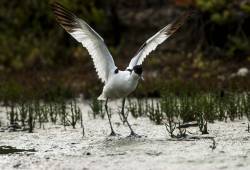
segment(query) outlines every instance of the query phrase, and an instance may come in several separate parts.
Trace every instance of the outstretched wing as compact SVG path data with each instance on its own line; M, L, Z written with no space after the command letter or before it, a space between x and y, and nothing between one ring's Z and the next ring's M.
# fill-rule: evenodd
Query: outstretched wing
M74 14L69 11L60 4L56 2L51 5L51 6L57 20L64 29L87 49L93 60L97 73L99 77L103 82L107 82L110 73L116 69L116 67L113 59L104 42L104 41L101 36L97 33L84 21L75 16Z
M141 47L138 51L136 55L132 58L127 69L134 69L132 68L136 65L141 65L144 60L149 53L156 49L157 46L162 43L180 28L184 23L186 19L190 16L190 12L186 12L188 13L185 13L176 20L173 22L169 24L162 29L153 36L146 41Z

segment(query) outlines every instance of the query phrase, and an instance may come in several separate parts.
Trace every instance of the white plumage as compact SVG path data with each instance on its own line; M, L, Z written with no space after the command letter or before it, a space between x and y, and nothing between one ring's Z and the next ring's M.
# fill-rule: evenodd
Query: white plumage
M70 34L87 49L93 60L98 75L102 82L107 82L110 72L111 71L116 69L113 59L105 44L103 39L88 25L83 21L81 20L77 20L80 24L81 28L73 29L71 33Z
M124 98L126 97L132 92L136 89L140 76L133 72L132 73L128 71L119 71L119 73L115 74L111 74L107 83L105 83L102 94L98 97L98 100L106 100L107 98L111 99Z
M132 129L124 115L124 108L125 98L132 92L137 88L138 82L141 77L142 71L142 64L145 59L149 53L156 49L157 46L162 43L174 33L184 22L191 13L186 13L180 17L175 21L166 26L146 41L136 54L131 60L126 70L122 71L118 70L111 55L106 46L102 37L96 32L84 21L80 19L73 14L58 3L53 3L52 6L53 11L58 21L64 29L87 49L93 60L99 78L105 83L102 94L97 98L100 100L107 100L105 105L108 116L111 129L111 135L115 134L110 120L110 116L108 112L107 105L108 99L123 98L122 114L129 127L131 131L131 135L134 136L135 134Z
M168 25L158 32L153 36L146 41L144 45L132 59L129 64L128 68L131 69L136 65L141 65L146 57L147 57L149 53L156 49L157 46L165 41L170 35L165 33L167 33L167 30L171 25L172 24Z

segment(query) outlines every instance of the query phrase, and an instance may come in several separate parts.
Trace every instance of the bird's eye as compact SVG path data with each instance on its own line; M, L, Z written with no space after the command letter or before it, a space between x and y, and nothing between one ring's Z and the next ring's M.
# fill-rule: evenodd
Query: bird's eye
M113 72L116 74L120 71L117 69Z

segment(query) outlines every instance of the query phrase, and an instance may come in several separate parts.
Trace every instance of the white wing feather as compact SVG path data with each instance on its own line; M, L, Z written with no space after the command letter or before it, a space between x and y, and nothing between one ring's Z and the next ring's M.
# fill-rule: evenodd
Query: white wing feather
M132 68L136 65L141 65L150 52L154 51L158 45L162 43L168 38L177 30L178 30L181 25L183 25L183 24L186 19L190 14L191 13L186 13L180 17L175 21L174 22L169 24L162 29L153 36L146 41L142 46L137 53L131 60L127 69L134 69Z
M53 5L52 3L52 8L56 17L58 21L64 29L87 49L92 58L98 75L102 82L107 82L108 79L111 72L113 72L116 68L114 61L104 42L104 41L100 35L96 32L84 21L78 18L58 3L54 3Z

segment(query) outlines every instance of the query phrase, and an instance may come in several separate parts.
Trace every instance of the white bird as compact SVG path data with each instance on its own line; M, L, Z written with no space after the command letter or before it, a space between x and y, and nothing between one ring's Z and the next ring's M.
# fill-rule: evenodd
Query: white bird
M104 85L102 93L98 98L98 100L105 100L105 108L107 113L110 126L111 130L111 136L116 135L111 122L111 116L108 111L108 106L107 104L109 99L123 98L122 105L122 111L121 113L131 132L130 136L139 136L134 132L129 123L124 113L125 98L132 92L136 89L139 80L142 79L142 63L149 53L156 49L157 46L162 43L182 26L190 14L188 11L174 21L166 26L145 42L141 47L137 53L131 60L126 70L122 71L117 68L111 55L104 42L103 38L96 32L84 21L76 16L60 4L56 2L51 5L51 6L57 20L64 29L73 37L85 47L91 56L93 60L98 76L102 81Z

